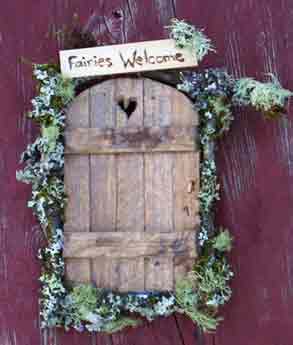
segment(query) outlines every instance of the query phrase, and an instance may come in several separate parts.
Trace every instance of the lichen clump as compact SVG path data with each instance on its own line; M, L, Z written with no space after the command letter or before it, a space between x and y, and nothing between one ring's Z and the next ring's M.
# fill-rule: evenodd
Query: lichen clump
M207 332L215 330L221 320L218 316L218 308L230 300L232 293L229 283L233 275L231 268L224 254L231 249L232 238L227 230L221 230L219 234L211 240L206 240L205 247L206 254L197 261L192 271L188 274L186 278L176 284L176 300L179 307L178 310L186 314L200 327Z
M286 112L285 105L288 100L293 94L290 90L284 89L281 85L279 81L274 75L270 74L269 76L271 80L267 82L263 83L256 80L252 78L243 78L236 81L234 99L235 103L241 105L247 106L249 105L255 107L255 109L264 113L268 117L276 117Z
M197 29L183 20L179 20L175 18L171 20L171 25L167 27L170 31L170 37L175 40L177 47L182 48L186 48L193 52L199 62L210 52L215 50L212 45L211 40L204 34L202 30Z

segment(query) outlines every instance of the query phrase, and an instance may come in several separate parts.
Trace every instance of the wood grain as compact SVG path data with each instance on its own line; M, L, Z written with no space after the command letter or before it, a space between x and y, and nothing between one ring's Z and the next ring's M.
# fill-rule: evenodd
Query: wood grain
M102 155L100 156L90 155L91 183L91 232L104 231L111 232L116 230L117 191L116 174L117 163L115 156L108 156ZM115 89L112 83L105 82L98 87L94 87L90 89L89 107L90 109L90 127L103 129L108 128L115 128L116 119L115 118L115 104L113 100ZM104 286L107 288L112 288L115 279L114 270L115 263L111 260L101 258L92 260L92 280L98 286Z
M117 211L116 230L124 232L123 237L128 237L126 232L132 231L131 238L135 232L139 234L144 231L144 212L145 207L144 196L144 174L143 155L134 153L132 154L120 155L116 156L117 168L116 177L117 175ZM137 127L143 127L143 97L144 91L143 84L143 80L123 78L124 79L117 79L115 83L116 119L116 130L119 132L124 130L135 131ZM135 257L116 260L116 272L112 272L116 282L115 289L123 291L131 290L143 291L145 282L144 277L145 273L144 256ZM131 100L135 100L136 105L129 117L124 109L128 107Z
M77 128L72 125L65 132L66 157L74 157L79 164L87 157L89 167L83 170L88 172L85 184L91 189L87 191L87 205L90 209L90 233L86 236L65 236L64 256L69 261L68 276L74 269L71 259L91 259L90 277L98 286L125 290L127 286L132 292L137 286L163 290L174 287L177 272L184 271L184 267L174 269L174 257L181 256L189 262L190 258L195 258L195 233L198 223L196 219L198 186L199 154L196 149L197 129L197 115L188 99L174 88L146 79L119 78L101 83L87 91L89 114L79 113L88 119L88 126ZM75 181L74 175L76 167L71 164L65 180L71 179L67 185L78 186L82 181ZM81 218L81 214L75 211L82 201L79 195L71 212ZM184 233L184 225L191 233ZM86 104L82 93L81 104ZM72 231L66 223L66 230ZM168 125L164 126L165 117ZM175 230L183 230L176 234ZM81 275L79 267L77 275ZM186 156L186 150L191 152ZM79 117L75 113L73 118ZM184 266L183 259L180 266ZM79 180L84 178L78 175Z
M65 213L65 230L73 232L79 230L85 232L90 231L90 219L91 215L90 208L90 159L89 155L79 156L71 156L65 155L64 173L65 191L68 196L68 200ZM80 128L87 128L89 125L89 109L88 104L89 98L89 91L86 91L81 95L80 100L75 100L68 111L66 121L67 128L74 128L77 126ZM66 260L65 264L66 276L69 281L82 282L91 282L90 260L86 259L80 259L78 260Z
M96 258L100 257L115 258L136 258L160 255L161 256L182 256L192 258L196 258L195 241L195 233L191 231L174 233L140 232L110 232L74 233L65 233L65 237L64 258Z
M187 152L196 150L196 127L156 127L151 127L133 128L129 128L100 130L95 128L85 129L79 128L71 131L67 131L65 139L66 140L67 154L108 154L131 153L166 152Z
M195 155L190 153L177 153L174 157L174 175L173 179L174 187L174 201L175 205L174 210L174 227L176 231L180 231L188 229L193 230L200 224L199 210L199 203L197 198L200 188L200 184L199 169L195 168L199 166L199 155Z

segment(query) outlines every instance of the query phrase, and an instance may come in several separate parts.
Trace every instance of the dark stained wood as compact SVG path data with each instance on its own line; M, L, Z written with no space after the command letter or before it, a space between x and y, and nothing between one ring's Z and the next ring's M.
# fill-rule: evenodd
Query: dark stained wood
M204 345L190 321L182 317L177 324L174 317L156 321L150 326L146 325L135 330L129 330L113 336L80 334L72 331L68 333L58 330L57 334L40 331L38 311L39 263L36 257L42 238L40 230L26 205L31 188L15 181L15 171L18 167L19 156L26 144L36 136L38 130L23 116L24 110L30 108L30 99L34 93L34 85L31 81L30 69L20 63L20 56L35 62L47 62L57 57L57 45L46 36L50 27L59 29L65 24L70 24L74 13L78 13L83 26L93 31L99 42L112 43L130 42L167 37L165 28L171 17L186 18L199 27L203 28L216 44L217 53L207 58L200 66L226 66L228 70L237 76L247 75L262 78L264 73L275 72L286 87L293 88L293 45L292 22L293 4L291 0L274 1L270 0L227 0L223 1L205 0L147 0L115 0L103 1L91 0L53 1L11 0L1 2L0 25L0 76L1 119L0 136L0 264L0 333L1 345L113 345L148 345L157 344L179 345ZM292 300L293 272L292 210L293 194L292 145L293 127L291 114L281 121L264 121L259 114L247 112L235 113L236 119L230 134L223 142L218 152L218 160L223 188L222 199L218 206L218 222L231 228L236 240L235 250L232 255L232 262L236 271L236 277L233 284L234 294L232 302L224 311L225 321L215 335L210 335L206 345L243 345L252 344L265 345L288 344L293 343L292 318L293 304Z

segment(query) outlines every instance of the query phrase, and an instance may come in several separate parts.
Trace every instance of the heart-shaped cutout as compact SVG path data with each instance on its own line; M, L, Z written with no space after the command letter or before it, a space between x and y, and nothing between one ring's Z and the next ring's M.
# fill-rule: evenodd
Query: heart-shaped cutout
M118 106L124 111L127 116L128 120L137 108L137 103L136 99L132 98L128 98L128 99L123 98L118 101Z

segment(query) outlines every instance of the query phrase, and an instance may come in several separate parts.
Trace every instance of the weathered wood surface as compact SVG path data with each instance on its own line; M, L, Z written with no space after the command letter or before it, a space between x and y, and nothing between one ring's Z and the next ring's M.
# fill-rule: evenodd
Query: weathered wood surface
M94 128L85 129L80 128L67 132L65 137L66 143L66 154L108 154L131 153L171 152L181 152L196 151L196 127L177 128L175 127L146 127L134 128L112 129L108 129L102 130Z
M108 232L74 233L66 233L65 237L64 258L117 258L132 258L160 256L174 257L181 256L188 258L196 258L196 252L195 248L196 238L196 233L191 231L180 232L176 233L160 233L157 231L153 233L137 232Z
M145 78L119 78L101 82L76 98L67 112L67 127L65 131L65 189L68 195L68 206L66 210L64 253L68 267L67 279L79 281L92 281L102 287L123 291L128 290L174 290L176 282L190 267L191 259L196 258L196 233L199 223L199 205L198 201L199 183L199 152L196 148L198 115L190 100L174 88ZM83 217L86 217L85 227L81 225ZM84 127L76 127L80 122Z
M228 70L238 76L247 75L261 77L268 72L275 72L285 86L293 89L293 40L292 23L293 4L291 0L227 0L223 1L205 0L136 0L32 1L9 0L1 2L0 25L0 76L1 119L0 134L0 336L0 345L149 345L153 344L168 345L203 345L200 334L190 321L181 316L158 320L151 324L112 336L83 334L75 332L41 332L39 328L38 303L38 291L39 263L36 256L42 237L40 230L26 206L30 188L15 181L15 171L18 166L18 159L26 144L35 137L37 130L23 114L30 106L29 101L34 91L29 68L21 64L19 58L23 56L35 62L46 62L52 58L57 59L57 47L46 35L50 26L59 30L64 23L71 24L73 13L79 13L82 24L94 32L98 40L107 43L119 43L167 37L163 28L174 15L192 21L196 26L206 28L206 32L215 42L218 53L207 58L201 66L227 66ZM293 343L292 315L293 305L292 293L293 279L292 205L293 199L293 126L291 114L280 121L265 121L256 113L243 112L235 114L236 120L229 135L222 143L218 153L223 190L218 212L218 222L231 228L236 241L235 250L231 256L236 275L233 285L234 295L232 302L224 311L225 321L215 335L206 336L205 345L245 345L249 344L266 345L288 345Z

